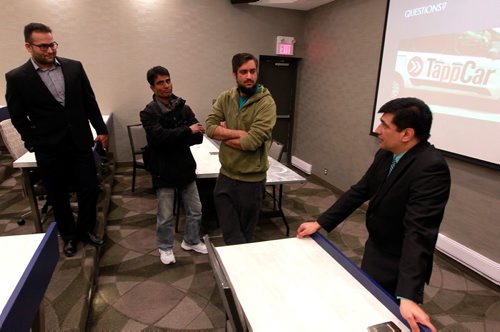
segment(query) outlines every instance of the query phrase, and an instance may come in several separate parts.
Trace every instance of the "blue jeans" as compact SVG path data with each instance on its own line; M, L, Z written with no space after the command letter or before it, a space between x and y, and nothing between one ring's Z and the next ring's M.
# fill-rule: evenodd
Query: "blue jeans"
M157 215L157 230L156 234L158 247L163 250L173 249L174 237L174 188L160 188L156 190L158 202ZM184 235L184 241L190 244L198 244L200 240L199 232L201 223L202 211L202 207L195 180L184 187L178 189L183 202L186 215L186 223Z

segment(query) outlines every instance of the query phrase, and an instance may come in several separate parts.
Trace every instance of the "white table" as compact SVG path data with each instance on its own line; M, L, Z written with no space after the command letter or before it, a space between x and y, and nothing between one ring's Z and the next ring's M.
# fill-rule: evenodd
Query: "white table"
M0 276L0 331L28 331L37 315L42 300L58 260L59 254L55 223L52 223L45 234L14 235L0 237L0 265L2 269ZM37 318L32 328L40 327L42 317Z
M292 238L228 246L213 247L216 254L209 250L210 260L217 259L228 281L242 315L241 319L250 331L316 331L366 331L369 326L391 321L403 331L409 331L394 300L385 293L355 265L351 262L323 236L317 233L311 238L302 239Z
M36 197L33 191L33 186L29 173L30 170L37 168L36 158L34 153L28 151L23 155L19 158L13 162L13 167L22 169L23 188L28 198L30 204L30 208L33 215L35 230L38 234L39 233L43 232L41 221L40 212L38 206ZM112 114L108 115L104 115L102 116L105 123L108 126L112 117ZM96 135L96 130L91 126L92 133L95 138Z
M218 177L221 166L218 155L219 149L217 145L210 139L205 137L201 144L191 146L191 151L197 164L197 168L196 173L198 178L214 178ZM267 175L266 184L271 185L275 184L280 185L294 183L300 183L305 182L305 178L301 176L286 166L272 158L268 157L270 165Z
M201 144L191 146L191 151L195 160L197 165L196 173L198 179L211 178L217 178L221 167L218 154L219 152L219 146L210 139L205 136ZM305 178L301 176L289 168L269 156L270 166L267 173L266 184L269 185L279 185L279 192L277 202L277 209L273 213L282 218L286 228L286 235L289 236L289 226L282 209L283 184L300 183L305 182Z
M28 151L23 155L19 158L13 162L13 167L18 168L36 168L37 166L36 158L34 153ZM112 115L102 115L105 124L108 125ZM96 133L95 129L91 126L91 130L94 137L95 138L96 137Z

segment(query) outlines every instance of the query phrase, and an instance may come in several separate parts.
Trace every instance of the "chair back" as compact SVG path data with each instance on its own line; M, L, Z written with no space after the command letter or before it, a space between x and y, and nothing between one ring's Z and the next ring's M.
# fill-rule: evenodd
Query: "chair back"
M131 148L132 156L134 163L143 163L142 156L143 149L147 144L146 134L142 124L135 124L131 125L127 125L127 129Z
M14 160L16 160L26 153L27 149L25 147L20 135L16 129L13 125L10 119L6 119L0 122L0 132L4 143L7 149Z
M279 162L280 162L282 157L284 145L280 143L274 140L273 139L269 152L269 156L278 161Z

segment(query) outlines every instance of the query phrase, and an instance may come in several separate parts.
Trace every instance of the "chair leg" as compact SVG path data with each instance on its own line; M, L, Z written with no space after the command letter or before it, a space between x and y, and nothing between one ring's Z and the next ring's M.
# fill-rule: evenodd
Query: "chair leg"
M45 201L45 202L40 211L41 217L41 224L48 220L49 212L50 214L51 210L49 207L50 205L48 201ZM26 223L26 219L25 219L30 213L31 215L31 211L29 211L25 213L17 220L17 224L20 225L20 226L25 224Z
M133 168L132 183L132 187L131 191L134 192L135 190L135 186L136 172L136 168L134 164Z
M276 189L274 184L272 187L273 192L272 197L273 195L273 207L275 211L277 209L276 204Z

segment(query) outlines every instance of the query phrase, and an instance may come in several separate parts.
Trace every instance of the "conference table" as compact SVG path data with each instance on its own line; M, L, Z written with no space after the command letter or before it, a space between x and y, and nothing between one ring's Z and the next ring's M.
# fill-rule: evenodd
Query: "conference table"
M59 258L57 230L53 222L48 228L46 233L4 236L0 237L0 265L2 269L0 276L0 331L28 331L31 327L35 330L43 330L43 316L39 314L41 309L40 305Z
M28 151L23 155L13 162L13 168L20 168L22 172L23 189L28 199L30 205L30 209L33 216L34 225L36 234L43 232L42 223L39 209L36 197L33 188L34 182L33 184L31 180L30 171L37 168L36 158L34 153ZM108 128L111 120L112 114L108 115L102 115L103 119ZM90 125L92 132L93 136L96 137L96 132L94 128Z
M311 237L302 239L290 238L228 246L214 246L207 235L205 241L209 250L209 257L230 323L238 330L261 331L396 331L411 331L399 312L399 308L393 297L389 295L344 255L325 237L318 232ZM428 330L421 327L422 332ZM390 321L392 326L386 326Z
M283 186L286 184L301 183L305 182L305 178L295 172L271 157L268 157L269 163L269 168L267 172L266 185L275 185L279 186L276 210L275 208L267 215L281 217L286 228L286 235L289 236L289 226L282 208L283 192ZM205 136L202 143L191 146L191 151L195 160L197 165L196 174L198 179L214 179L218 177L221 166L218 155L219 151L219 147L216 142Z

